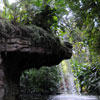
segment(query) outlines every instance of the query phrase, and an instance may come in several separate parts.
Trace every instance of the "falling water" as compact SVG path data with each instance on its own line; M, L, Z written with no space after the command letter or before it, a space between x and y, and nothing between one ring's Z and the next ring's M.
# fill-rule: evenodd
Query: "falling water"
M70 62L69 60L67 60L63 62L66 62L65 67L66 65L66 73L63 73L62 67L63 67L61 62L59 65L59 67L62 79L64 89L64 93L61 94L56 96L53 96L52 99L47 99L50 100L99 100L100 97L94 96L89 96L81 95L81 93L77 93L75 84L74 83L74 75L73 75L71 67ZM66 80L65 82L66 78L69 86L68 87L67 89L66 87ZM80 88L79 86L79 91L77 92L80 92Z
M59 67L60 70L62 81L64 89L64 92L68 92L67 91L65 80L64 75L62 70L62 66L60 62Z
M68 59L66 62L66 65L65 65L67 69L66 68L66 73L63 73L62 68L62 64L60 62L59 67L60 71L63 85L64 89L64 92L67 93L72 94L76 94L76 89L74 83L74 77L72 73L70 63ZM64 74L65 74L65 75L64 76Z
M78 94L76 92L76 88L74 82L74 75L73 75L71 67L70 62L69 60L66 60L67 64L67 73L68 79L69 89L69 93L72 94Z

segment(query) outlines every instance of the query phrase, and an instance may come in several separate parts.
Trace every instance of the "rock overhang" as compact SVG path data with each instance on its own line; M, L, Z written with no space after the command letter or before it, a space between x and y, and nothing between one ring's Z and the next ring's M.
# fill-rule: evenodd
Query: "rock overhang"
M28 66L33 67L31 66L36 66L37 68L41 66L50 66L58 64L61 60L65 59L69 59L72 55L72 46L69 42L63 43L62 44L58 37L54 34L49 33L43 29L34 25L28 26L24 25L20 25L16 26L13 25L8 22L0 20L0 52L2 56L2 57L6 63L8 63L9 67L12 63L12 60L15 64L20 63L21 63L20 66Z

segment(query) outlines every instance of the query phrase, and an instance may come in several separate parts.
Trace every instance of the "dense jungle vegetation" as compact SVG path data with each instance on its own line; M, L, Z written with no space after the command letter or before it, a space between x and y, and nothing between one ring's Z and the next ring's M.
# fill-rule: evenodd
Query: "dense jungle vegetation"
M34 24L40 27L41 27L52 34L54 34L58 36L62 41L69 41L73 46L73 56L71 60L72 71L75 77L75 81L76 85L79 84L81 88L81 92L89 94L93 94L100 95L100 10L100 0L18 0L14 3L10 4L8 0L6 0L0 1L0 6L4 6L0 8L0 19L3 19L8 21L15 25L23 24L26 25L30 25ZM54 66L50 68L46 67L43 67L39 70L34 69L27 71L24 72L21 78L21 86L23 87L27 86L26 90L27 92L29 88L32 92L39 92L43 93L43 91L47 92L47 93L51 92L58 91L59 87L59 84L58 84L61 79L59 72L57 67ZM79 82L78 84L77 81L78 78Z

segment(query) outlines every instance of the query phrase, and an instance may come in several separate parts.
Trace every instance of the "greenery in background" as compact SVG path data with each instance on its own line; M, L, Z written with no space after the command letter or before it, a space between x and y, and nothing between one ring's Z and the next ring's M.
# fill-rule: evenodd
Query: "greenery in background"
M2 13L1 14L2 17L10 20L14 25L19 24L23 24L30 25L34 24L43 28L46 29L46 30L54 33L55 32L56 34L57 29L59 26L58 24L63 15L68 14L68 11L66 9L66 0L61 0L63 1L58 0L54 1L56 0L19 0L15 3L9 4L8 0L3 0L4 2L4 9ZM44 22L45 20L45 24Z
M34 69L32 69L28 71L28 70L24 72L23 73L21 77L20 84L22 89L21 89L23 93L23 89L25 93L48 93L52 94L58 92L59 88L59 86L60 76L58 72L57 67L53 66L54 67L42 67L38 70Z
M74 74L79 80L80 88L82 93L87 94L91 94L100 95L100 85L99 80L100 82L100 78L99 75L100 77L100 73L99 69L100 65L99 64L95 64L83 63L80 64L79 62L74 60L74 64L72 64ZM77 83L77 78L76 81Z
M100 39L99 40L100 36L100 11L99 13L100 5L100 1L98 0L67 0L69 8L72 10L74 15L76 19L75 20L77 24L76 24L78 28L79 26L80 30L84 30L81 32L85 33L85 36L88 37L87 40L87 44L89 45L90 49L95 51L96 53L99 48L100 50L99 46L100 48L99 44L100 45L99 41Z
M79 80L80 85L82 93L83 92L92 94L100 94L100 43L100 10L99 12L100 6L100 1L98 0L18 0L18 2L10 5L8 1L7 0L3 0L5 5L3 10L0 14L1 18L9 19L12 24L16 25L21 24L30 25L34 24L41 27L46 30L52 33L56 33L56 35L60 37L62 40L69 41L73 44L73 58L71 62L72 64L74 74ZM50 90L48 90L49 92L56 91L57 87L56 83L57 83L59 78L58 77L57 71L56 69L54 70L53 68L54 73L50 74L45 70L51 71L51 69L42 67L44 68L42 69L41 67L40 71L34 70L27 72L27 71L24 73L28 73L29 81L28 79L29 88L33 89L36 93L36 91L41 91L48 89L48 86L51 86ZM25 77L26 76L22 75L22 86L25 82ZM48 85L50 82L53 85ZM54 76L54 80L51 80L53 77ZM46 83L48 79L48 84L46 84ZM55 77L56 78L58 79L56 81ZM45 89L45 85L47 86ZM48 78L50 79L49 81Z
M100 11L99 13L100 5L100 1L98 0L67 0L68 4L68 5L70 9L73 13L75 26L74 31L72 35L73 36L72 40L74 40L74 46L73 44L74 53L72 63L74 75L78 77L80 84L81 89L82 93L83 91L90 94L96 94L100 95L100 54L99 50L100 48L100 41L99 43L100 37ZM78 38L75 39L75 38L76 37ZM77 31L77 35L76 33Z

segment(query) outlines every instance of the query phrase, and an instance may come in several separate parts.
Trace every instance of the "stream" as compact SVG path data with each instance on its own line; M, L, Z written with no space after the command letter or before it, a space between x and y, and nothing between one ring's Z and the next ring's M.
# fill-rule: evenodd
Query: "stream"
M42 95L36 94L37 95L34 94L32 95L28 95L24 97L22 97L23 99L21 100L100 100L100 97L92 96L87 96L83 95L85 96L75 95L62 94L54 95L48 95L44 94L46 95Z

